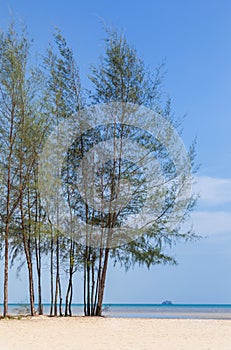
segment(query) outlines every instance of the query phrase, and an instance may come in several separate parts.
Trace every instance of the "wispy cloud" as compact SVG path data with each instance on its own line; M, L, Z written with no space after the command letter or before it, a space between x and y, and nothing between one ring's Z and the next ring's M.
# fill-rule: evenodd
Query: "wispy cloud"
M192 213L190 222L187 223L189 224L193 223L194 229L196 233L202 236L206 236L224 234L231 234L231 178L218 178L207 176L197 176L195 179L196 183L194 186L194 191L200 195L198 202L198 206L194 212Z
M231 204L231 178L226 179L210 177L208 176L199 176L195 179L196 181L196 185L195 183L194 189L196 192L200 194L199 204L200 203L210 206L216 206L228 204Z
M231 235L231 214L230 212L222 211L217 211L213 212L209 211L195 211L192 215L192 220L194 228L196 233L202 236L208 236L214 234L219 234L230 233Z

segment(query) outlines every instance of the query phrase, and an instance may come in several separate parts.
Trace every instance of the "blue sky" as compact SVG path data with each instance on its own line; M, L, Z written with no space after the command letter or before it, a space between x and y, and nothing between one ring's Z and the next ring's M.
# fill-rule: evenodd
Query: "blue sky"
M90 64L95 63L103 49L103 33L101 21L124 30L129 42L135 46L139 54L147 64L153 67L165 60L168 72L165 81L165 92L172 97L174 111L177 116L187 115L184 125L183 140L187 148L196 135L198 140L197 149L197 160L201 165L198 175L196 189L201 192L201 198L192 219L194 223L196 231L204 237L200 242L184 244L174 247L172 252L178 258L179 266L154 267L149 270L136 268L127 273L119 268L110 268L105 301L110 302L142 302L153 303L168 299L178 303L231 303L231 217L230 213L231 205L231 102L231 2L223 0L196 0L192 1L176 0L156 0L130 1L118 0L113 2L98 0L88 0L82 1L70 0L62 1L0 0L0 28L7 28L11 14L18 20L27 23L29 34L34 40L34 50L43 51L50 40L54 26L59 27L73 49L81 72L83 84L88 87L87 75ZM16 288L11 288L10 301L23 301L27 292L23 272L21 280L16 281L12 278L10 283ZM80 291L76 292L75 301L81 301ZM2 268L0 274L2 280ZM45 294L47 301L49 296Z

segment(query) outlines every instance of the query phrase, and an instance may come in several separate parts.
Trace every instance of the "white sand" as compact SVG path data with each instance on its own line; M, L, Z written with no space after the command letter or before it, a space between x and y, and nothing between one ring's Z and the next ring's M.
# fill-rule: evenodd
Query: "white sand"
M62 350L115 350L131 350L129 349L140 350L231 350L231 320L181 320L147 319L85 318L81 317L69 318L57 318L37 317L32 319L12 320L0 320L0 350Z

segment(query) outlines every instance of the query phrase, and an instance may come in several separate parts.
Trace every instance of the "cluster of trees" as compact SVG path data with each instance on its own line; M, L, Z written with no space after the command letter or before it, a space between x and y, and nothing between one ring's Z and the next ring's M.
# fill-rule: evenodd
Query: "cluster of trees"
M84 311L85 315L102 315L103 298L109 259L119 263L127 269L136 263L149 267L154 264L175 263L175 259L164 252L166 246L170 246L178 241L195 238L192 232L181 232L180 227L196 203L193 196L184 199L185 212L179 225L172 227L167 225L177 198L180 194L171 189L162 212L150 228L136 239L116 248L109 244L97 247L87 244L90 233L86 232L85 244L78 241L71 231L64 233L53 225L43 204L38 182L39 157L46 141L52 131L61 122L90 105L115 101L132 103L152 108L170 121L174 123L169 101L163 103L161 97L162 67L158 68L153 75L146 68L143 61L138 57L135 49L129 46L124 35L120 35L115 31L107 31L104 54L101 58L98 66L92 67L90 73L91 91L85 90L81 87L79 71L75 61L73 52L59 31L54 33L54 41L40 61L33 66L30 54L31 45L25 30L16 30L12 23L7 30L0 33L0 245L4 274L4 305L3 316L8 316L8 286L10 266L15 263L20 268L25 262L28 270L28 288L31 315L35 315L35 289L37 289L38 314L43 314L42 297L42 268L45 261L49 261L50 285L50 315L72 316L72 303L74 284L74 274L78 271L83 271ZM70 148L62 172L62 181L67 200L73 214L85 219L90 224L95 222L108 230L107 239L111 239L111 228L119 225L118 220L123 220L123 216L117 217L110 214L103 216L91 209L86 203L82 203L76 189L75 164L88 149L93 137L97 141L98 133L89 133L78 139ZM115 187L121 176L117 169L125 166L121 159L117 159L102 174L109 184L106 195L114 198ZM174 172L170 163L165 163L165 171L172 177ZM62 285L60 277L64 270L67 275L66 286ZM137 204L131 203L130 212L137 210ZM190 159L193 165L194 153L193 147L190 152ZM116 132L126 134L122 126ZM152 139L145 142L150 146ZM115 129L109 131L115 135ZM138 202L143 200L138 196Z

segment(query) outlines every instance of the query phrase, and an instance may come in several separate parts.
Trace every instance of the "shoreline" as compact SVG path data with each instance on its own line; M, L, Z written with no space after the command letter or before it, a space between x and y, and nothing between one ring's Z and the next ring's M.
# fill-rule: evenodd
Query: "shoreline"
M34 316L22 314L16 315L9 315L5 317L4 316L0 316L0 321L5 320L28 320L37 319L41 320L46 319L97 319L107 319L138 320L188 320L213 321L211 320L218 321L231 321L231 315L230 315L226 317L214 317L210 316L206 317L192 316L189 315L185 316L180 315L178 316L158 316L142 317L136 316L132 317L120 316L111 316L107 315L97 316L88 316L80 315L64 316L46 315L48 314L40 315L34 315Z
M231 319L231 304L174 304L170 305L154 304L104 304L103 317L122 318L132 318L165 319L208 319L222 320ZM10 317L18 317L29 316L30 312L30 308L28 304L9 304L9 308L8 313ZM84 316L83 304L72 304L72 316ZM43 314L49 317L50 311L50 304L43 304ZM0 318L3 312L3 309L0 303ZM38 316L37 307L35 307Z

